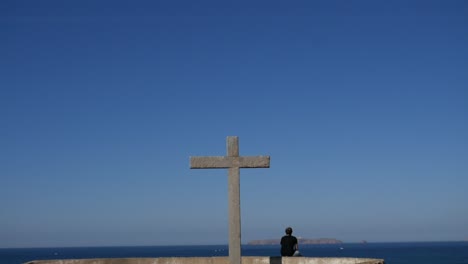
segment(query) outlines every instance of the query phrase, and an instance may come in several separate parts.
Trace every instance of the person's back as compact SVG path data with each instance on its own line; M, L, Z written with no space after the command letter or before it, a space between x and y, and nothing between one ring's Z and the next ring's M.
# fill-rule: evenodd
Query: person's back
M293 256L294 253L297 249L298 251L298 242L296 237L292 236L292 229L293 228L289 227L285 229L286 235L282 237L281 242L281 255L284 256Z

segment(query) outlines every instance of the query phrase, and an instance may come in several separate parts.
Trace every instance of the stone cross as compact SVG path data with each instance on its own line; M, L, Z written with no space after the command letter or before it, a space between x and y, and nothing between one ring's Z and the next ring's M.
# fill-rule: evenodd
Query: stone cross
M228 192L229 214L229 264L241 264L241 231L240 208L240 168L269 168L270 164L270 156L239 156L238 136L227 136L227 156L212 156L190 157L190 169L211 169L228 168Z

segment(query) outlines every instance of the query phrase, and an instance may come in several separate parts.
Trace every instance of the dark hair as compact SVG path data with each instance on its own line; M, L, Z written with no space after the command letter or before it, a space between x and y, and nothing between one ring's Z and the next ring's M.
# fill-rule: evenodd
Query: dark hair
M287 235L291 235L293 231L291 227L287 227L285 230L285 231Z

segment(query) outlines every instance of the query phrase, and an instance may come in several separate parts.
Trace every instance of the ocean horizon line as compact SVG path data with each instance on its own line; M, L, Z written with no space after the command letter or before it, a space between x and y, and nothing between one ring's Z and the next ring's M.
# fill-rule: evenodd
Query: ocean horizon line
M24 247L20 246L6 247L0 247L0 250L5 249L29 249L64 248L117 248L146 247L209 247L207 246L216 247L227 247L230 245L226 244L180 244L158 245L92 245L86 246L82 245L72 246L32 246ZM412 241L352 241L346 241L342 243L326 244L306 244L301 246L331 246L341 244L357 244L361 245L370 244L400 244L413 243L417 244L432 243L468 243L468 240L441 240L419 241L416 240ZM246 243L242 243L241 246L258 247L263 247L276 246L274 245L250 245Z

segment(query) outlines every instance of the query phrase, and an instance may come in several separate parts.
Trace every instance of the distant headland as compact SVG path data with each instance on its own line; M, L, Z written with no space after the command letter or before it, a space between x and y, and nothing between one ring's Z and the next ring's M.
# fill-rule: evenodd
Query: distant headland
M298 238L298 241L299 245L322 244L341 244L344 243L340 240L339 240L332 238L322 238L314 239ZM248 245L279 245L280 243L280 239L266 239L264 240L255 240L248 242Z

